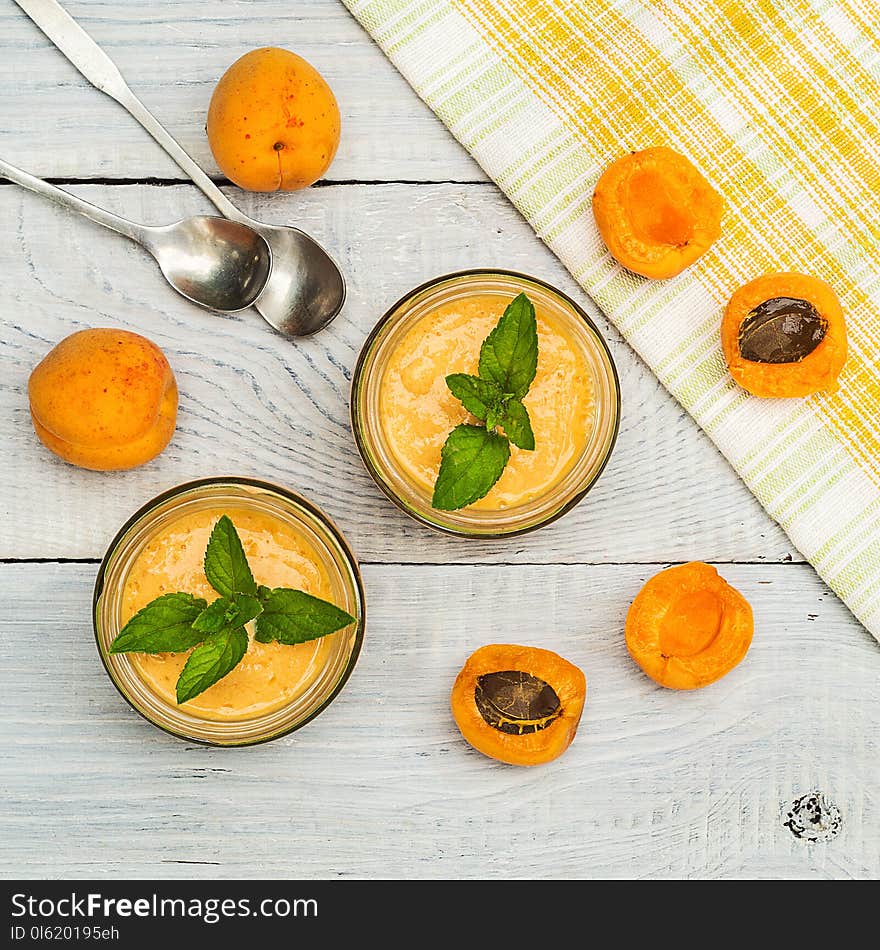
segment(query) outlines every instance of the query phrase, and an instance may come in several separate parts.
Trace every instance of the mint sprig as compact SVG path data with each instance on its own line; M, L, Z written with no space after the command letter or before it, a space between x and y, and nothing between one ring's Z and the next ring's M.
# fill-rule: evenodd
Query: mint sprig
M531 452L535 447L535 439L527 409L522 401L534 380L537 370L538 349L537 326L534 306L525 293L520 293L507 307L499 321L481 346L478 376L459 373L446 376L447 387L483 426L461 424L451 432L441 452L441 465L434 487L432 506L441 510L457 510L475 502L486 495L499 479L510 458L510 444Z
M207 546L204 563L206 577L220 596L210 604L205 600L183 592L165 594L147 604L130 619L110 645L109 653L177 653L192 650L176 684L177 703L187 702L206 690L237 666L248 650L249 642L245 624L256 619L255 639L264 643L275 641L284 644L297 644L331 634L354 622L355 618L334 604L293 588L270 588L256 583L238 534L230 518L224 514L215 524Z

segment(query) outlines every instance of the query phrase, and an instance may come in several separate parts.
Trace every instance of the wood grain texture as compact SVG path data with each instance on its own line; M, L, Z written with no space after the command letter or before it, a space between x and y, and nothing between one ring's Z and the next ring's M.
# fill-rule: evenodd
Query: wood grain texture
M219 175L203 131L208 104L217 80L233 61L256 46L284 46L305 57L325 76L339 101L343 116L342 140L327 180L486 180L486 176L389 63L341 3L325 0L200 0L133 3L128 0L65 0L64 6L111 56L136 94L209 174ZM11 0L1 0L0 19L0 155L42 177L115 178L186 177L124 110L90 85Z
M876 878L880 871L880 686L876 674L877 646L806 565L726 566L721 570L755 605L756 637L744 663L714 686L690 694L663 690L644 677L626 653L622 632L626 607L648 574L639 566L369 566L364 571L369 611L365 647L353 677L333 705L298 733L254 749L220 750L194 746L162 734L131 711L111 685L96 654L89 618L93 565L2 565L0 572L6 646L0 655L0 687L4 696L2 782L6 802L0 816L5 875L62 877L533 878L653 877ZM560 760L531 769L504 766L473 751L458 734L447 704L452 681L469 652L486 642L525 642L554 649L586 671L588 700L577 738ZM782 808L793 798L818 788L843 811L843 829L831 842L806 844L782 826Z
M223 318L191 306L165 285L151 260L139 247L8 184L0 188L0 219L10 223L0 249L0 274L6 302L0 328L0 438L7 449L0 458L4 488L0 496L5 522L0 548L1 557L99 557L126 517L159 491L196 476L243 473L276 481L307 494L337 520L363 561L428 562L593 562L703 560L773 561L800 557L725 461L599 313L495 187L472 185L333 186L292 196L241 196L244 208L258 217L299 223L337 251L349 282L349 299L341 316L318 336L292 344L271 331L255 311ZM410 288L443 272L482 265L504 266L536 275L564 289L593 314L610 344L621 375L623 406L621 433L609 466L585 502L557 523L525 538L481 543L445 538L417 525L385 499L366 474L351 436L348 412L350 374L366 334L385 309ZM110 325L139 331L164 347L182 390L178 429L167 451L154 462L132 472L102 474L76 469L55 458L36 441L29 420L25 385L31 369L57 341L78 328ZM76 194L139 220L161 223L205 208L200 195L190 186L73 186Z

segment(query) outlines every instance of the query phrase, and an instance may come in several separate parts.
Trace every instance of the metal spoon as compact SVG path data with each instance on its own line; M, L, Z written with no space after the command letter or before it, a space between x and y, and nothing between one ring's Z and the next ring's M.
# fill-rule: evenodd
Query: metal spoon
M154 257L169 284L190 301L212 310L223 312L236 312L253 305L265 288L272 270L272 257L270 247L263 237L247 226L215 216L194 216L163 227L154 227L138 224L107 211L38 178L0 159L0 174L20 185L74 211L140 244Z
M345 282L339 267L321 246L301 230L287 226L270 225L253 220L232 204L208 176L133 93L110 58L55 0L17 0L15 1L90 82L125 108L153 137L196 184L226 218L251 226L267 240L272 249L273 269L271 277L256 306L267 322L284 335L293 337L311 334L327 325L341 311L345 298Z

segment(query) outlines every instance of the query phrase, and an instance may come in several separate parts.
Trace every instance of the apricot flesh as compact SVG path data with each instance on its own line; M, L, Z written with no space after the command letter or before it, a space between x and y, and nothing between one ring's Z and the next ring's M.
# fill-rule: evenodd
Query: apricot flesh
M101 471L133 468L154 459L167 445L175 429L178 401L178 390L173 372L161 348L134 332L105 328L76 331L58 343L31 372L28 387L31 416L37 436L44 445L64 460L80 467Z
M692 237L696 223L693 214L688 206L684 190L679 183L668 180L658 173L656 169L648 168L637 172L629 179L628 200L633 230L643 240L655 243L681 247L686 246Z
M691 562L663 570L648 580L631 604L626 621L626 644L631 655L647 675L660 685L673 689L697 689L715 682L733 669L747 654L753 635L753 612L747 600L720 576L715 568L702 562Z
M220 170L234 183L247 190L265 192L296 190L309 186L324 174L334 158L340 138L341 122L338 106L332 90L317 70L303 58L288 50L265 46L245 54L228 68L216 85L209 106L206 128L210 147Z
M660 624L660 647L662 655L684 657L696 655L708 648L718 635L723 617L723 604L714 591L699 590L684 594L673 601L670 605Z
M593 212L600 233L614 259L634 273L653 279L663 279L675 276L702 256L720 235L724 200L687 158L668 147L660 146L624 155L611 163L598 180L593 197Z

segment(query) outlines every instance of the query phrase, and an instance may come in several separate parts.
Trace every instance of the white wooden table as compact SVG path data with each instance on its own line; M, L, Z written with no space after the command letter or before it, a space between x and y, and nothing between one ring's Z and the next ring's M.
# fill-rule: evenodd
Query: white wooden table
M303 878L876 877L880 872L880 648L803 561L710 443L662 388L493 185L416 96L337 0L188 1L70 0L68 8L112 55L135 90L211 173L217 175L202 128L213 83L229 63L252 47L283 44L305 56L328 77L344 112L342 146L326 180L305 192L264 196L229 192L254 217L301 225L336 251L348 278L350 298L341 316L319 336L294 345L273 334L254 311L222 319L189 305L163 284L151 260L136 247L7 183L0 184L2 515L0 580L2 729L0 836L5 877L299 877ZM189 478L235 472L277 481L309 496L338 522L362 562L369 624L362 657L345 691L315 722L290 737L249 750L214 750L174 740L140 719L118 696L99 663L90 624L90 598L98 561L119 525L152 495ZM349 378L360 344L383 310L407 289L439 273L483 264L519 269L555 283L594 313L618 361L624 404L619 442L607 471L587 499L558 523L532 535L497 544L443 538L407 519L372 485L355 450L348 419ZM86 83L10 0L0 0L0 155L115 211L155 224L207 209L207 202L131 118ZM179 428L163 456L132 472L97 474L64 465L36 442L25 397L28 373L53 344L77 328L114 325L142 332L164 348L181 389ZM449 713L448 694L457 670L474 647L499 640L547 646L584 668L589 698L576 742L560 760L536 769L509 768L481 756L462 740ZM745 662L717 685L694 693L665 692L641 674L626 653L622 627L627 606L644 580L665 565L692 559L711 561L755 606L756 636ZM836 803L844 817L841 832L827 843L798 840L782 822L789 801L817 789Z

